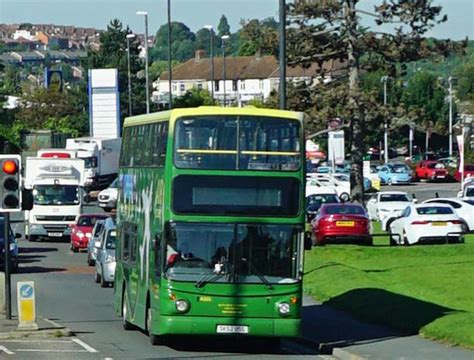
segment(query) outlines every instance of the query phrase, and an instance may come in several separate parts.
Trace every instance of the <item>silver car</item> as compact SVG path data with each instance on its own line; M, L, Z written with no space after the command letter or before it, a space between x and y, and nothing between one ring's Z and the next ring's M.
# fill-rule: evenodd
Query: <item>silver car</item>
M92 232L92 236L89 240L87 250L87 262L89 266L94 266L97 254L97 250L99 246L99 239L102 233L106 227L115 226L115 217L111 215L111 217L103 219L98 220L94 226Z
M101 287L107 287L113 284L115 275L116 262L115 255L116 234L116 230L115 225L113 227L105 228L101 235L98 243L96 259L95 266L95 282L101 284Z

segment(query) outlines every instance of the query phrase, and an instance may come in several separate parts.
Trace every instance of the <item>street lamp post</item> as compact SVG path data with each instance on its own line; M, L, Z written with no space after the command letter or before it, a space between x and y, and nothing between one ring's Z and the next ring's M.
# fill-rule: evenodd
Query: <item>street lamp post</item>
M135 34L128 34L126 35L127 45L127 53L128 73L128 88L129 116L132 116L132 90L131 83L130 54L130 41L135 38Z
M384 126L384 161L386 165L388 162L389 157L388 150L388 122L386 118L385 117ZM387 104L387 82L389 78L388 76L384 76L380 79L383 83L384 87L384 106L388 105Z
M226 107L226 62L225 43L225 41L229 39L229 36L227 35L223 35L221 38L222 42L222 46L223 62L223 90L224 94L223 99L224 107Z
M449 89L449 157L452 157L453 153L453 106L452 102L453 98L452 89L453 77L450 76L448 79Z
M210 49L211 69L211 94L213 104L214 102L214 83L215 79L214 70L214 51L213 53L214 48L213 41L214 35L213 26L211 25L207 25L203 27L210 31Z
M280 21L279 30L279 63L280 67L279 78L279 89L280 97L279 101L280 109L286 109L286 5L285 0L279 0L279 23Z
M147 115L150 111L149 96L149 87L148 66L149 68L148 61L148 12L144 11L137 11L136 14L144 16L145 26L145 36L144 40L145 48L145 67L146 95L146 111Z
M168 30L168 62L169 84L169 109L173 108L172 107L172 60L171 33L171 28L172 30L171 21L171 7L170 0L168 0L167 5Z

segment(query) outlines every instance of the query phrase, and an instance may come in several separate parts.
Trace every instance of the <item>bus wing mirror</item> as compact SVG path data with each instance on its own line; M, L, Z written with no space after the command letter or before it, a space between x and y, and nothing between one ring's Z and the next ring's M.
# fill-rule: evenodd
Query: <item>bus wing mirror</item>
M91 196L88 194L87 193L84 197L84 202L86 203L90 203L91 201Z
M311 232L307 231L304 236L304 249L307 250L311 250L312 248L312 236Z

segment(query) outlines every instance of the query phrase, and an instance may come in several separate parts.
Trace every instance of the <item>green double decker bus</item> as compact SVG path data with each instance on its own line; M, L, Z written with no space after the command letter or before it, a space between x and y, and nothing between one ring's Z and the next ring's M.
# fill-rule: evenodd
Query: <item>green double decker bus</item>
M296 337L300 333L304 250L308 244L304 231L304 155L303 114L288 111L248 108L199 107L161 112L127 118L124 124L119 176L119 194L117 208L117 233L114 311L122 318L124 329L139 327L148 333L152 343L157 343L162 335L221 335L237 334L271 337Z

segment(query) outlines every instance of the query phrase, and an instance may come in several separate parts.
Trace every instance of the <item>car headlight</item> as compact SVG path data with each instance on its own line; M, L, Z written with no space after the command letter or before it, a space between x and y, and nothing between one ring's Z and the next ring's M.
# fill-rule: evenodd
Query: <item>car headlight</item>
M278 308L280 315L285 315L289 314L290 310L290 304L286 302L281 302L283 303L278 304Z
M186 312L189 308L189 305L187 301L185 300L176 300L175 303L176 309L177 311L182 313Z
M84 237L84 233L83 232L79 230L79 231L76 232L76 236L80 238L83 238Z
M90 233L86 233L85 236L90 239L92 236L92 234Z

